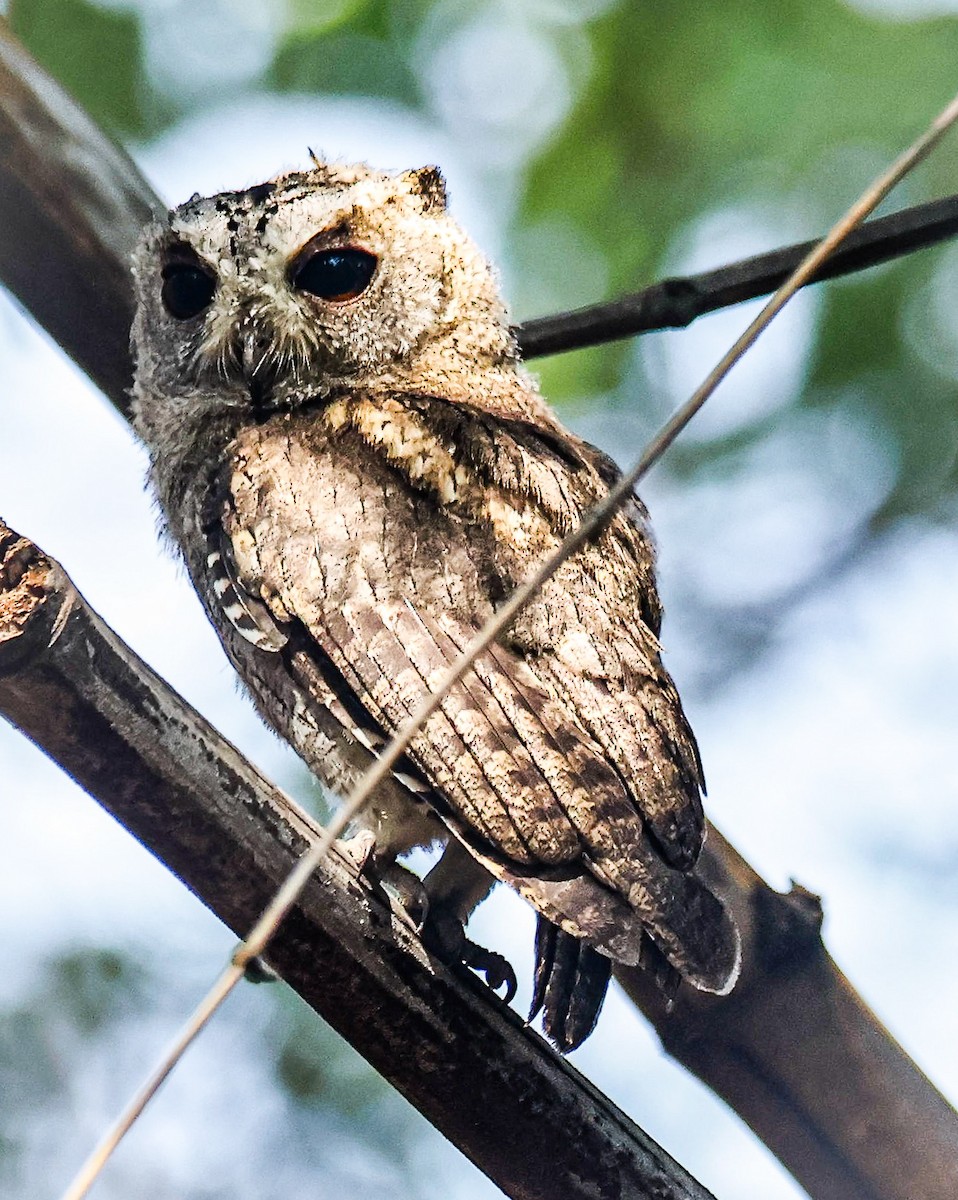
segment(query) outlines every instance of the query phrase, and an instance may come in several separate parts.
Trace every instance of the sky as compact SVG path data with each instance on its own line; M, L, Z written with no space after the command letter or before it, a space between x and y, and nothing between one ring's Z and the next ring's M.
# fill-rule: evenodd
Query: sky
M827 945L859 991L947 1096L958 1099L954 998L958 987L957 782L951 751L958 722L958 533L916 522L894 526L846 571L829 572L895 476L880 437L871 435L860 397L851 395L828 416L796 415L787 432L760 441L720 478L678 479L659 469L644 489L659 539L667 653L703 750L712 819L775 888L796 879L825 898ZM0 739L0 910L8 965L0 976L0 1008L13 1009L48 984L45 964L68 947L128 948L151 972L150 1002L120 1013L109 1044L74 1045L60 1028L50 1062L74 1064L41 1121L22 1115L31 1147L24 1161L25 1195L55 1195L224 960L233 939L167 872L19 735L2 725ZM0 516L61 561L90 604L140 655L269 774L294 792L306 790L303 768L262 726L241 693L181 570L156 538L154 514L144 488L145 457L121 419L8 298L0 295L0 392L6 400L0 455ZM321 1181L319 1194L394 1195L395 1141L408 1127L383 1104L381 1153L359 1156L338 1149L344 1133L331 1111L303 1111L271 1085L280 990L248 987L213 1026L116 1159L97 1195L120 1198L150 1177L157 1197L242 1195L258 1200ZM244 186L306 161L306 147L391 168L441 162L459 218L494 259L504 247L511 192L476 174L450 127L380 102L271 97L206 110L134 155L162 196L175 203L193 192ZM723 1200L793 1200L803 1194L732 1113L664 1055L642 1017L614 992L596 1033L572 1061ZM754 421L800 389L819 305L809 293L714 399L690 438L705 440ZM758 662L717 682L708 665L724 655L696 618L696 603L772 603L810 575L822 577L779 626ZM666 410L683 398L750 315L741 308L635 344ZM672 249L675 268L698 268L718 229L726 258L789 239L787 215L756 207L709 214ZM403 1145L422 1197L485 1198L499 1193L437 1135L427 1130ZM476 917L476 938L510 955L524 981L517 1004L527 1002L533 918L522 903L501 889ZM652 431L632 417L622 396L608 396L567 418L627 466Z

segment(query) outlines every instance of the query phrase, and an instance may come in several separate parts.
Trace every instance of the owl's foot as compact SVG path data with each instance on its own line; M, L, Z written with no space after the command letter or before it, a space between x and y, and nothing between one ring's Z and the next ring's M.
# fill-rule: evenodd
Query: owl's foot
M466 937L463 923L452 913L434 907L430 912L422 933L422 939L427 948L443 961L451 965L463 965L482 974L487 985L496 993L503 985L505 989L504 1001L509 1004L516 994L517 982L514 970L504 956L479 946Z
M571 936L539 915L537 926L535 950L536 956L534 991L529 1018L530 1023L542 1010L544 1032L562 1053L568 1053L580 1046L594 1029L606 995L611 975L612 961L585 943Z
M428 919L430 901L421 879L413 872L394 861L387 865L375 864L366 874L367 880L383 894L392 912L420 937Z
M376 846L376 837L370 830L360 830L348 838L338 839L335 844L338 852L352 868L357 877L362 877L367 871Z
M350 837L336 841L336 848L357 877L364 879L370 888L389 909L417 935L421 934L429 908L429 898L421 879L412 872L394 861L378 861L376 855L377 843L375 835L370 830L361 830Z
M504 1000L507 1005L514 999L517 988L517 981L515 973L511 965L505 957L497 952L488 950L465 938L464 945L465 952L461 961L469 968L483 974L486 984L496 993L500 987L505 987Z

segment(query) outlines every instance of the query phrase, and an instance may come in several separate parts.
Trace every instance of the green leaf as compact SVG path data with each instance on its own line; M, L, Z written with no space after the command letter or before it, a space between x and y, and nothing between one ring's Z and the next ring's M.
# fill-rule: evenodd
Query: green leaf
M286 25L291 35L311 37L325 33L351 19L366 6L367 0L287 0Z
M584 272L581 303L636 290L665 274L673 250L704 215L727 207L787 212L795 240L825 232L873 175L918 134L955 91L958 56L958 19L873 20L838 0L788 0L772 6L755 0L694 1L681 6L622 3L589 27L593 69L564 126L527 172L525 196L515 237L515 256L523 272L533 269L537 313L568 306L571 283L559 273L569 243L578 240L607 263L606 296L592 295L593 272ZM947 381L913 361L902 335L905 308L913 317L935 262L925 255L852 282L822 285L826 298L803 404L848 390L874 419L902 468L898 488L886 505L887 513L913 512L932 505L936 489L955 486L940 448L954 446L954 395L958 371ZM609 348L550 361L543 370L547 394L557 403L612 391L631 395L644 385L633 356ZM954 190L958 171L958 136L953 135L892 198L891 209ZM530 231L555 227L566 231L552 252L548 240L537 240L537 262L529 264ZM739 434L738 441L761 439L766 427L760 422ZM697 461L723 451L704 444L692 456ZM714 245L714 266L737 256ZM682 452L669 457L678 470Z
M348 95L373 95L411 104L416 101L416 85L408 66L393 44L386 39L350 30L344 30L331 35L306 38L298 36L286 42L276 56L268 82L277 90Z
M12 0L8 19L13 30L42 65L87 109L91 116L115 134L143 136L155 131L156 122L148 118L142 87L142 50L137 17L129 13L107 10L81 0Z

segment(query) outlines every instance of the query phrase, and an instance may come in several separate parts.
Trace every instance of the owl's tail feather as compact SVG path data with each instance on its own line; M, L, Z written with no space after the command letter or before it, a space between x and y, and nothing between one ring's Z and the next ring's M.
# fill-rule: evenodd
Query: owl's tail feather
M670 966L698 990L724 996L731 992L739 976L741 968L741 936L738 928L725 906L716 896L695 880L696 894L683 925L676 930L657 920L650 923L648 932L652 942Z
M617 862L615 875L605 864L588 863L595 875L580 862L569 868L523 867L495 855L448 812L440 811L451 831L495 877L509 884L531 903L540 915L603 956L633 966L643 961L643 939L650 938L671 966L696 989L725 995L734 985L740 969L740 933L724 905L696 875L677 870L650 858L651 870L638 859L629 864L628 879L622 878L624 864Z
M612 960L596 951L592 947L569 934L540 915L537 924L535 951L536 960L533 996L529 1016L530 1023L542 1010L544 1032L563 1054L578 1048L594 1030L604 1002L611 976Z
M628 898L628 904L639 916L652 941L668 962L687 982L700 990L720 995L730 992L738 977L741 965L741 937L737 926L724 904L695 873L665 867L658 859L637 854L630 859L591 859L588 863L598 876Z

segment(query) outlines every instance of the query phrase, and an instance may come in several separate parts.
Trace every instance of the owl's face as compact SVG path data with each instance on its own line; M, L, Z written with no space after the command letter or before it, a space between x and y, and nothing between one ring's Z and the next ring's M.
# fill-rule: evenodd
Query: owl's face
M443 179L434 167L392 176L361 166L333 167L318 163L314 170L286 175L247 190L190 200L146 232L134 260L138 310L133 332L139 390L146 386L153 397L211 394L262 413L299 402L337 381L364 381L399 373L439 343L445 355L456 354L456 329L471 325L486 342L502 342L507 333L505 314L487 263L446 212Z

